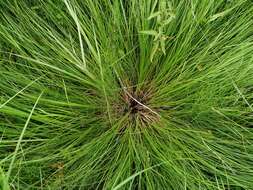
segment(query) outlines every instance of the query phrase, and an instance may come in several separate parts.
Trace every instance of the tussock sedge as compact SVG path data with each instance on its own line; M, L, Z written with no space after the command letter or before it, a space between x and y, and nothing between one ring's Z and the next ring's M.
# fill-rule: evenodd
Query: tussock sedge
M253 190L253 1L247 0L63 0L1 0L0 8L0 189L5 190L106 189L171 190Z

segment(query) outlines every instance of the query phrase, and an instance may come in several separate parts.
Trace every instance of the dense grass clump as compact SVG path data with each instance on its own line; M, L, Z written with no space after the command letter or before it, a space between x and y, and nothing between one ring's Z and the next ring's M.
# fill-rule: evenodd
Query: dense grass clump
M0 189L6 190L15 189L25 190L46 189L88 189L191 190L246 190L253 189L253 1L247 0L84 0L1 0L0 6Z

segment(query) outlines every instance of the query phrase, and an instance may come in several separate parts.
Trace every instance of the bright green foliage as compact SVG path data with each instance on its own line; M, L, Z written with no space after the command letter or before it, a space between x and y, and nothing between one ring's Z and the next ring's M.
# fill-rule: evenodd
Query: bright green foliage
M0 167L0 189L6 190L13 189L28 190L85 189L194 190L248 190L253 189L253 2L249 0L1 0L0 5Z
M9 190L8 182L6 181L8 181L4 173L0 167L0 189L3 190L1 189L5 190Z

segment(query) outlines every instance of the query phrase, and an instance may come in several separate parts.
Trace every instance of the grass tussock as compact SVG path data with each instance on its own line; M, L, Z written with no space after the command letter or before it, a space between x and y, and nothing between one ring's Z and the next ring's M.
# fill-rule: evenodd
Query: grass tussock
M100 0L42 0L9 0L0 2L0 189L6 190L11 189L132 189L219 190L247 190L253 188L253 22L253 3L249 0L169 0Z

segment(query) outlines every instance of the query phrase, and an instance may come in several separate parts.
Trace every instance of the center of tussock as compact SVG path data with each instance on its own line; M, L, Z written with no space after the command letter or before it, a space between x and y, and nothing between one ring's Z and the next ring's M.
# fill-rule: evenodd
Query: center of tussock
M121 100L122 98L123 102L121 105L122 108L121 111L124 114L128 114L131 121L135 121L139 120L140 124L146 125L154 122L158 120L159 118L159 114L154 110L153 110L149 104L149 101L152 97L152 93L151 89L139 90L131 88L123 88L122 92L121 93Z

